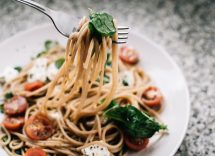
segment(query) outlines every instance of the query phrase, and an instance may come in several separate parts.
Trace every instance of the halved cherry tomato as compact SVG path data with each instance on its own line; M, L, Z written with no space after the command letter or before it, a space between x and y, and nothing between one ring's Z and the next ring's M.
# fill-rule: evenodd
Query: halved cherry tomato
M42 149L37 147L33 148L31 148L26 151L25 156L47 156L46 152Z
M139 60L139 58L138 54L135 49L127 47L128 46L124 46L122 47L121 47L119 56L121 60L125 63L132 65L136 64Z
M54 130L54 124L53 126L52 122L46 115L42 114L37 114L35 115L30 117L28 121L26 122L25 127L25 131L28 137L33 140L45 140L47 139L53 134Z
M134 139L128 136L124 136L124 139L125 143L129 149L136 151L139 151L145 148L146 148L147 144L149 143L149 139L147 138L142 138Z
M27 91L34 91L42 87L43 85L44 87L44 83L41 81L34 81L36 82L31 82L27 83L24 85L24 89Z
M4 125L6 129L13 131L14 131L18 130L23 127L24 123L24 117L6 117L3 122L3 126Z
M4 112L9 115L17 115L25 112L28 107L29 104L28 103L26 99L27 98L25 98L21 96L14 96L13 98L4 104Z
M146 89L144 91L142 95L142 99L145 104L152 108L156 110L159 110L161 108L163 97L160 91L157 87L151 86Z

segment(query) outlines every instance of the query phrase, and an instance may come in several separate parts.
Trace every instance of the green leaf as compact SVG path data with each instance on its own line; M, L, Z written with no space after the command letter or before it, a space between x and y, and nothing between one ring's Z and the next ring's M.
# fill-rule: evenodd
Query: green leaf
M12 92L9 92L5 94L5 99L10 99L14 96Z
M106 117L116 122L117 125L128 135L135 138L148 138L152 137L155 133L156 132L162 129L166 129L167 128L165 125L161 124L156 121L151 117L150 117L146 114L142 112L133 106L132 105L128 105L124 107L115 104L115 106L108 109L104 113Z
M97 36L98 36L99 33L102 36L112 36L116 31L116 29L113 22L113 17L110 15L104 12L96 12L91 10L90 17L89 30L90 28L91 33Z
M45 41L44 45L46 50L48 50L58 45L59 43L56 41L46 40L48 41Z
M111 102L105 110L105 112L106 112L112 108L115 107L119 107L119 106L115 100L112 100Z
M21 149L17 149L19 150L15 150L15 153L19 155L22 155L22 153Z
M124 86L129 86L128 82L125 80L122 81L122 82Z
M14 69L18 71L20 73L22 71L22 67L18 66L14 67Z
M36 55L36 58L38 58L42 56L43 55L47 54L49 52L47 51L43 51L39 53Z
M63 64L65 61L65 59L63 58L61 58L57 60L56 59L55 64L56 68L60 69Z
M2 103L0 106L0 113L4 113L4 105Z
M107 56L106 63L105 64L105 68L107 66L111 66L112 62L110 59L111 55L108 51Z
M103 84L109 83L110 79L107 75L104 75L103 83L105 83Z
M2 138L3 142L6 142L8 138L8 136L5 136Z

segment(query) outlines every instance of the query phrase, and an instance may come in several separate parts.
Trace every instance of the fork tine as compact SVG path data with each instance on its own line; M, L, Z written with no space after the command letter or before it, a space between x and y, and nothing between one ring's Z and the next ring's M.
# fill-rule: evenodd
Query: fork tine
M128 36L124 36L120 37L119 35L118 39L128 39Z
M115 42L117 41L112 41L113 43L118 44L125 44L127 42L125 41L119 41Z
M119 25L118 30L124 30L129 29L129 27L121 26L120 27Z
M129 33L127 32L118 32L119 35L127 35Z

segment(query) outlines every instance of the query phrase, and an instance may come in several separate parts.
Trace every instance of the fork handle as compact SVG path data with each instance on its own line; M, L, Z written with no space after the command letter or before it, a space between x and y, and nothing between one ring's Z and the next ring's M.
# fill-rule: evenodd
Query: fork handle
M14 0L21 3L22 3L31 7L45 14L50 17L51 12L52 10L34 1L30 0Z

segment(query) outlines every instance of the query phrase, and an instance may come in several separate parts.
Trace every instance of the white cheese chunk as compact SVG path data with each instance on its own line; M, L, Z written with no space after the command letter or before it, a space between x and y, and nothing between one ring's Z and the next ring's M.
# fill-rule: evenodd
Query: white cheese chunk
M120 73L120 76L122 84L126 83L128 86L133 86L134 82L134 77L132 72L130 71L124 71Z
M40 58L36 60L35 61L31 69L29 70L28 75L28 82L32 82L39 81L45 82L47 78L47 70L48 60L45 58Z
M110 156L110 152L108 151L107 147L101 146L102 145L93 144L95 145L91 145L81 150L84 156Z
M18 76L19 72L13 68L8 66L8 67L5 68L1 76L2 77L4 78L5 82L8 82L13 79L17 76Z
M57 112L52 112L54 111L50 112L49 111L49 115L52 119L57 120L61 119L62 118L60 114Z
M56 63L52 63L48 66L47 71L47 76L49 80L53 80L57 73L58 73L58 69L55 64Z

